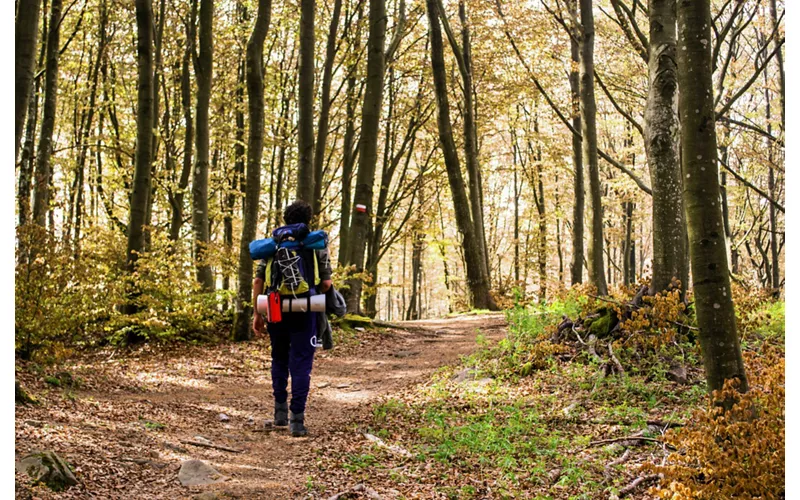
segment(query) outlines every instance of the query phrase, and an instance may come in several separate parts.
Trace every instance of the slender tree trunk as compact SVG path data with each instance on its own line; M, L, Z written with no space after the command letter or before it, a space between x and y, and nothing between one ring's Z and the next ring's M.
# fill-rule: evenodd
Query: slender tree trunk
M573 185L574 197L572 225L572 259L570 267L572 285L582 283L583 279L584 251L584 226L585 204L584 175L581 139L572 133L572 159L574 171ZM572 107L572 125L575 130L582 130L580 104L581 100L579 68L580 62L580 46L578 41L580 37L580 30L578 25L573 25L570 46L572 63L569 78ZM568 0L568 6L572 20L577 20L577 0Z
M412 257L411 274L412 272L412 282L411 295L408 308L405 317L406 320L416 320L420 319L420 284L422 276L422 253L424 246L424 241L425 237L421 227L417 223L413 232Z
M331 19L326 47L326 56L324 64L321 94L320 114L318 123L314 157L314 191L313 204L314 212L318 217L322 208L322 178L329 125L331 102L330 96L334 61L336 50L338 25L341 11L342 0L335 0Z
M776 209L774 204L770 204L769 209L771 240L773 294L777 299L780 295L780 278L779 245L777 230L777 216ZM780 107L781 129L781 137L785 137L785 75L782 48L777 51L775 58L777 62L779 78L779 88L781 108ZM773 154L774 143L768 143L769 151L769 161L770 167L769 172L768 185L770 197L775 201L777 197L775 177L775 172L773 166ZM776 0L770 0L770 17L774 28L777 32L778 26L778 22ZM768 115L768 133L771 133L772 128ZM770 106L769 97L767 99L767 108L769 111ZM765 70L765 78L767 78L768 71ZM766 90L768 97L770 90ZM773 44L778 43L773 39Z
M342 191L338 264L343 267L348 264L350 240L350 226L352 210L352 175L356 157L356 151L354 147L355 133L356 105L357 94L356 89L356 73L358 62L356 55L360 49L360 31L348 25L346 29L353 40L351 44L352 48L348 58L353 62L349 65L346 92L346 107L345 130L343 140L342 183ZM361 3L359 3L358 20L355 25L358 26L362 17Z
M151 181L152 130L153 116L153 21L152 0L136 0L137 48L138 75L137 94L137 133L133 187L130 204L127 249L127 271L130 276L134 273L139 253L144 249L144 226ZM125 305L125 313L135 313L138 309L137 305L132 301ZM138 335L134 334L129 336L129 341L139 340Z
M229 180L228 191L225 197L225 214L223 222L224 228L224 242L227 254L232 257L233 248L233 228L234 210L240 186L244 187L245 163L245 149L244 144L245 124L244 107L245 67L246 63L243 56L239 69L239 82L236 92L236 108L235 112L236 128L236 143L234 147L235 160L232 175ZM223 289L228 290L230 286L230 276L226 271L223 281ZM247 15L242 6L242 22L247 22Z
M191 101L191 87L190 60L193 49L194 30L191 26L194 22L193 15L187 35L186 47L183 57L181 69L181 81L180 85L184 124L184 142L182 168L177 189L172 198L172 212L169 237L173 244L177 243L184 220L184 203L185 193L188 186L193 164L193 143L194 131Z
M363 211L359 208L352 214L347 263L355 266L357 274L364 270L364 257L373 211L373 191L377 158L377 147L383 90L385 60L384 47L386 28L385 0L370 0L369 9L369 30L366 89L363 101L361 135L359 143L359 158L354 203L364 207ZM358 278L352 278L347 281L349 288L344 290L348 311L355 312L360 311L362 280Z
M263 153L264 131L264 69L262 63L262 55L271 15L271 0L259 0L256 21L252 34L247 44L246 55L246 75L248 94L248 107L249 121L247 163L243 220L239 259L238 287L233 332L236 341L251 339L250 319L252 315L252 292L253 262L250 256L249 243L256 238L261 178L261 162Z
M484 255L487 277L491 275L491 270L483 217L483 198L481 172L478 152L477 129L475 113L473 73L470 35L465 3L463 0L459 0L459 16L461 24L464 70L462 74L463 82L464 107L463 122L465 161L469 182L469 194L472 217L476 237ZM453 50L459 50L454 45ZM443 17L445 12L440 13Z
M649 0L650 29L649 76L650 85L645 112L645 146L650 170L652 195L653 259L653 275L650 292L655 293L668 289L673 281L682 279L686 271L684 239L684 214L682 198L683 186L679 164L678 139L676 44L676 0ZM685 288L686 283L681 283L681 289Z
M192 220L197 281L201 284L204 291L211 292L215 289L211 267L206 261L207 248L210 242L208 204L209 150L209 107L212 82L213 60L213 38L212 34L213 12L213 0L200 0L199 15L199 52L195 69L197 82L196 127L196 144L197 156L193 173L192 192L193 209Z
M785 123L786 119L785 104L785 76L783 52L783 48L777 51L775 58L777 62L779 73L779 89L781 101L781 132L785 134ZM773 27L777 32L779 22L777 12L776 0L770 0L770 15ZM774 39L772 43L777 43Z
M777 216L774 204L770 203L768 210L769 217L771 274L769 281L771 289L771 294L777 299L780 295L780 270L778 244L779 245L777 230ZM774 157L773 145L770 141L767 145L768 149L768 191L770 196L773 200L777 199L776 192L775 172L773 167ZM765 90L767 130L768 134L772 134L771 113L771 94L768 87ZM769 73L767 68L764 72L767 82Z
M20 169L17 199L18 203L19 223L20 227L26 224L30 216L30 202L33 172L34 168L34 144L38 118L39 88L38 82L34 85L34 89L32 97L29 101L29 109L27 113L25 137L20 160Z
M632 284L635 280L635 261L631 258L636 254L633 245L632 226L633 206L633 202L628 201L623 203L623 208L625 212L625 236L622 259L623 263L623 284L628 285Z
M540 304L546 304L547 284L547 231L546 210L544 194L544 189L542 177L542 166L543 160L539 133L538 112L538 108L534 118L534 133L536 137L537 144L536 153L536 162L532 169L534 176L531 183L534 187L534 195L538 218L538 233L537 258L539 270L539 290L538 299Z
M438 113L437 118L440 144L443 154L455 210L457 226L462 237L468 286L474 308L496 310L497 306L490 292L490 285L483 250L478 241L470 215L469 202L453 137L449 108L443 49L443 43L437 4L437 0L427 0L427 8L430 30L430 42L432 69Z
M313 204L315 189L314 153L313 114L314 108L314 53L315 41L314 36L315 14L315 0L300 0L300 49L298 101L298 156L297 187L296 198Z
M580 17L582 26L580 75L581 79L581 123L583 154L588 166L590 190L591 234L588 251L588 266L590 282L594 285L601 296L607 294L607 287L604 269L603 246L603 222L602 189L598 161L596 121L596 107L594 91L594 21L592 7L592 0L580 0Z
M722 214L719 204L719 192L715 122L711 61L710 0L678 0L678 38L683 46L677 56L678 71L682 172L685 180L684 201L688 224L689 245L697 319L709 392L721 389L726 379L739 379L739 391L747 391L747 384L737 332L724 239Z
M513 170L514 198L514 273L515 287L521 286L520 279L520 229L519 224L520 220L519 213L519 203L521 195L521 186L518 181L517 153L516 142L512 148L513 152L512 156Z
M28 111L32 87L37 42L39 26L39 16L41 4L41 0L19 0L16 11L15 28L15 162L19 155L19 147L26 115Z
M62 0L52 0L50 8L50 18L47 38L44 97L41 129L34 174L35 179L33 217L33 221L40 226L45 226L50 205L51 158L53 153L53 134L55 126L58 86L58 64L60 44L60 32Z

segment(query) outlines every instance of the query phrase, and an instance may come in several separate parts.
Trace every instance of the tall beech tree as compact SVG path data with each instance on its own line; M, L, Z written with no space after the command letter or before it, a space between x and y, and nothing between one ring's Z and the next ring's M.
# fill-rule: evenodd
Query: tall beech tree
M297 185L296 197L313 204L315 191L314 149L313 117L314 113L314 80L315 72L314 68L315 36L314 38L316 0L300 0L300 34L298 90L298 119L297 123L298 133L297 138L298 152Z
M486 260L471 218L470 208L457 151L453 136L448 97L441 28L439 22L439 12L437 0L426 0L429 28L432 71L437 105L437 119L440 145L443 154L453 201L459 233L462 237L468 286L471 297L472 306L479 309L487 309L496 310L497 306L490 292L490 286Z
M576 134L572 134L573 189L574 193L574 198L572 224L572 260L570 264L571 285L582 283L583 279L584 251L584 232L585 198L583 161L581 137ZM580 27L577 21L577 0L567 0L571 22L570 27L570 52L571 62L569 76L571 103L571 114L572 126L574 130L581 130L580 93L580 76L579 72L580 62Z
M357 209L352 213L349 231L349 239L347 264L354 265L357 273L361 273L364 268L364 258L373 212L373 205L375 174L377 162L377 144L380 131L379 126L383 96L385 61L384 47L387 21L384 0L369 0L369 35L367 45L367 66L366 85L362 109L361 132L359 144L359 156L354 199L353 203ZM343 294L346 300L348 311L355 312L360 311L361 292L363 283L359 277L353 277L347 281L348 287Z
M595 33L592 0L580 0L580 18L581 22L580 57L581 126L583 158L588 167L590 198L591 236L589 240L588 261L589 280L597 288L599 295L607 295L607 289L603 253L603 221L602 190L598 160L596 117L596 106L594 90L594 41Z
M133 189L130 199L126 260L128 274L134 274L138 257L144 247L144 228L148 199L151 188L151 173L153 130L153 74L154 68L153 45L153 19L152 0L136 0L137 52L138 79L137 86L137 130ZM127 313L135 313L138 309L134 302L130 301L125 307ZM137 340L136 335L131 335L128 340Z
M36 49L39 27L39 17L41 0L19 0L16 11L15 26L15 162L19 155L20 142L31 93L36 56Z
M689 246L695 303L700 340L709 391L721 389L726 379L738 379L741 392L747 391L747 384L736 325L736 315L732 298L720 200L711 59L710 0L678 0L677 9L678 38L682 46L677 52L682 171L684 179L684 200L687 219Z
M47 38L45 72L44 76L45 80L41 128L34 173L35 185L34 190L33 221L44 228L50 206L50 181L52 174L53 136L56 120L59 68L59 55L62 0L52 0L50 6L50 15ZM137 8L137 21L139 14Z
M206 260L207 247L210 242L208 203L209 151L209 111L212 83L213 61L213 0L200 0L198 38L199 51L195 59L195 72L197 83L196 122L196 157L192 182L192 226L194 242L194 253L197 281L201 284L204 291L209 292L214 291L214 279L210 265Z
M688 264L686 260L682 190L683 186L679 161L677 101L678 97L676 60L676 0L649 0L650 33L649 46L649 89L645 111L644 139L650 172L652 193L653 254L653 274L650 292L655 293L669 288L673 279L681 279L682 287L686 287L688 278Z
M319 215L322 209L322 180L329 126L331 103L331 90L334 61L336 53L338 28L342 5L342 0L335 0L332 13L326 45L326 53L323 68L323 74L320 101L320 113L318 122L313 161L314 183L313 210L315 214Z
M248 97L248 112L249 122L244 205L239 257L238 280L238 289L235 304L235 316L233 330L233 336L236 341L249 340L252 336L250 321L254 305L250 303L252 294L253 264L249 250L249 243L255 239L257 228L261 182L261 164L263 153L265 120L264 99L264 69L262 62L265 41L269 27L271 15L271 0L259 0L255 24L246 48L246 78Z

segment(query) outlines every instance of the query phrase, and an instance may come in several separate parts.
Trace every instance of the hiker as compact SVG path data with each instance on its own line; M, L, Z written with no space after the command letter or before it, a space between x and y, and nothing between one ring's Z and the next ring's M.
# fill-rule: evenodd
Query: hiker
M309 389L314 353L319 341L318 329L325 317L323 312L282 312L280 322L269 322L267 328L272 350L272 365L271 370L274 400L274 426L288 426L292 436L298 437L308 435L304 422L304 415ZM332 271L327 247L320 250L301 249L294 251L278 250L273 258L260 261L253 284L253 303L256 303L258 295L264 294L266 289L276 288L282 298L286 296L311 296L328 292L332 285L331 277ZM304 201L297 200L286 208L283 215L285 225L273 231L273 237L280 243L286 239L301 241L309 232L309 226L312 216L312 207ZM254 309L253 330L257 335L264 331L265 318ZM288 377L292 378L291 391L291 403L287 403Z

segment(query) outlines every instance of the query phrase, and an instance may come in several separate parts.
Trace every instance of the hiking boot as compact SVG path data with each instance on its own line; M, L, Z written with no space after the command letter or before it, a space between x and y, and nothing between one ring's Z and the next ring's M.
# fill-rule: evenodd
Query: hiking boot
M290 413L289 425L291 434L294 437L301 437L305 436L309 433L304 425L304 413L297 413L299 414Z
M275 402L274 409L274 419L273 424L276 426L288 426L288 402L280 403Z

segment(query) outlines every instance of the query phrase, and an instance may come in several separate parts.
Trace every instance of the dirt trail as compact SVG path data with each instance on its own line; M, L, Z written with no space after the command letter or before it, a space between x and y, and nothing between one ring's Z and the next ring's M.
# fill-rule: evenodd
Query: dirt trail
M475 350L477 334L493 340L504 336L506 325L502 315L495 314L401 323L402 329L390 328L380 334L364 334L358 345L317 352L305 420L311 433L309 438L291 438L286 430L263 427L263 420L271 420L272 403L267 342L264 338L250 343L213 346L179 347L171 351L142 351L133 356L113 353L97 354L69 369L85 380L83 388L72 390L44 386L38 378L22 376L24 382L42 395L43 406L16 408L16 454L23 454L37 448L54 449L72 464L83 484L57 496L45 493L39 498L191 498L204 491L214 492L221 498L305 498L307 478L314 477L317 449L334 444L329 439L334 430L353 429L353 439L365 439L356 431L371 402L428 378L435 370ZM201 487L185 488L176 480L181 461L192 458L204 460L225 476L223 482ZM185 444L197 436L243 452L237 453ZM230 418L222 422L220 412Z

